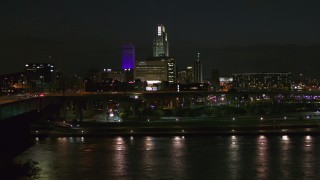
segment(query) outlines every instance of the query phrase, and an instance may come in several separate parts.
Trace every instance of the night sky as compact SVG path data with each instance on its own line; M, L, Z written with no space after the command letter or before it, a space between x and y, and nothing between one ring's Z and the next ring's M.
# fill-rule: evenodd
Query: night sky
M69 76L75 73L83 74L92 67L101 68L121 69L121 44L127 41L132 42L136 48L136 59L140 60L152 56L152 40L158 24L164 24L167 30L171 56L175 57L180 69L192 64L198 52L201 53L205 74L205 78L209 77L209 72L213 69L219 69L222 75L245 72L287 72L308 74L314 76L320 76L320 2L316 0L230 0L223 1L167 0L103 0L99 1L77 0L5 0L0 2L0 57L1 61L0 74L22 71L26 62L53 62L61 69L63 73ZM52 57L49 61L48 56Z

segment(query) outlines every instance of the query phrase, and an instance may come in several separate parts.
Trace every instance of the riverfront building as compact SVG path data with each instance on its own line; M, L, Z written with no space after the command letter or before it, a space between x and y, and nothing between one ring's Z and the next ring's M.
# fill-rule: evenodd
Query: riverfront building
M46 83L55 82L56 78L56 69L54 64L48 63L27 63L25 66L26 79L28 83L29 82Z
M291 74L290 72L288 73L245 73L233 74L233 88L234 88L239 91L287 91L291 89L291 85L292 83L291 78Z

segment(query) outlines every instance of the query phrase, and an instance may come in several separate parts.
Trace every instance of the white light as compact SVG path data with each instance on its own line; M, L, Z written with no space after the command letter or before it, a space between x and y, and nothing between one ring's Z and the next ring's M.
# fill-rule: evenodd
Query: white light
M162 82L158 80L149 80L151 81L147 81L147 84L157 84Z
M282 140L286 140L285 141L289 140L288 136L287 135L283 135L285 136L282 136Z
M158 36L161 36L162 32L161 31L161 26L158 26Z

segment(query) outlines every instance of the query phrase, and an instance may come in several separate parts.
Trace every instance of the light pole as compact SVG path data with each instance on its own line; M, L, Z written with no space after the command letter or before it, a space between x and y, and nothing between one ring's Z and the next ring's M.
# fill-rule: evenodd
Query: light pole
M44 75L40 75L40 78L42 86L42 92L44 92Z
M83 85L83 92L86 92L86 86L87 80L84 80Z

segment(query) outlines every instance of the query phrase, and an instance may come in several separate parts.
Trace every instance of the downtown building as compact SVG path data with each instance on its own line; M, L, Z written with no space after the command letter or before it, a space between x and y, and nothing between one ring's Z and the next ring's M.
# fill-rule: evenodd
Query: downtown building
M186 66L188 67L184 70L182 70L178 71L177 76L177 82L183 84L189 84L194 82L193 70L193 66Z
M135 67L135 48L133 44L131 43L124 43L122 46L122 69L124 76L124 81L129 82L134 80L133 73L133 71Z
M0 94L8 94L21 93L25 93L27 89L29 87L27 83L25 73L23 72L19 72L17 73L13 73L0 75Z
M122 70L133 70L135 66L135 48L133 44L131 43L124 43L122 46Z
M61 72L56 68L55 64L51 63L29 63L25 64L25 79L29 87L27 91L30 92L59 92L63 91L63 87L62 76Z
M56 80L56 68L54 64L50 63L26 63L25 66L26 80L29 82L42 83L46 83L55 82Z
M203 81L202 62L201 64L200 57L200 53L198 53L197 56L197 60L194 61L193 72L194 83L202 83Z
M134 77L135 80L139 79L139 80L148 82L148 84L152 84L159 83L166 81L167 82L172 83L176 82L176 63L175 59L169 56L169 45L168 41L167 34L163 25L157 25L157 31L155 34L153 44L153 57L138 61L135 62Z
M157 27L157 31L154 37L153 46L153 57L169 57L169 44L167 34L163 25L158 25Z
M285 73L244 73L234 74L232 75L233 81L233 88L237 90L238 91L289 91L291 88L292 82L291 78L291 74L292 73L289 72Z

